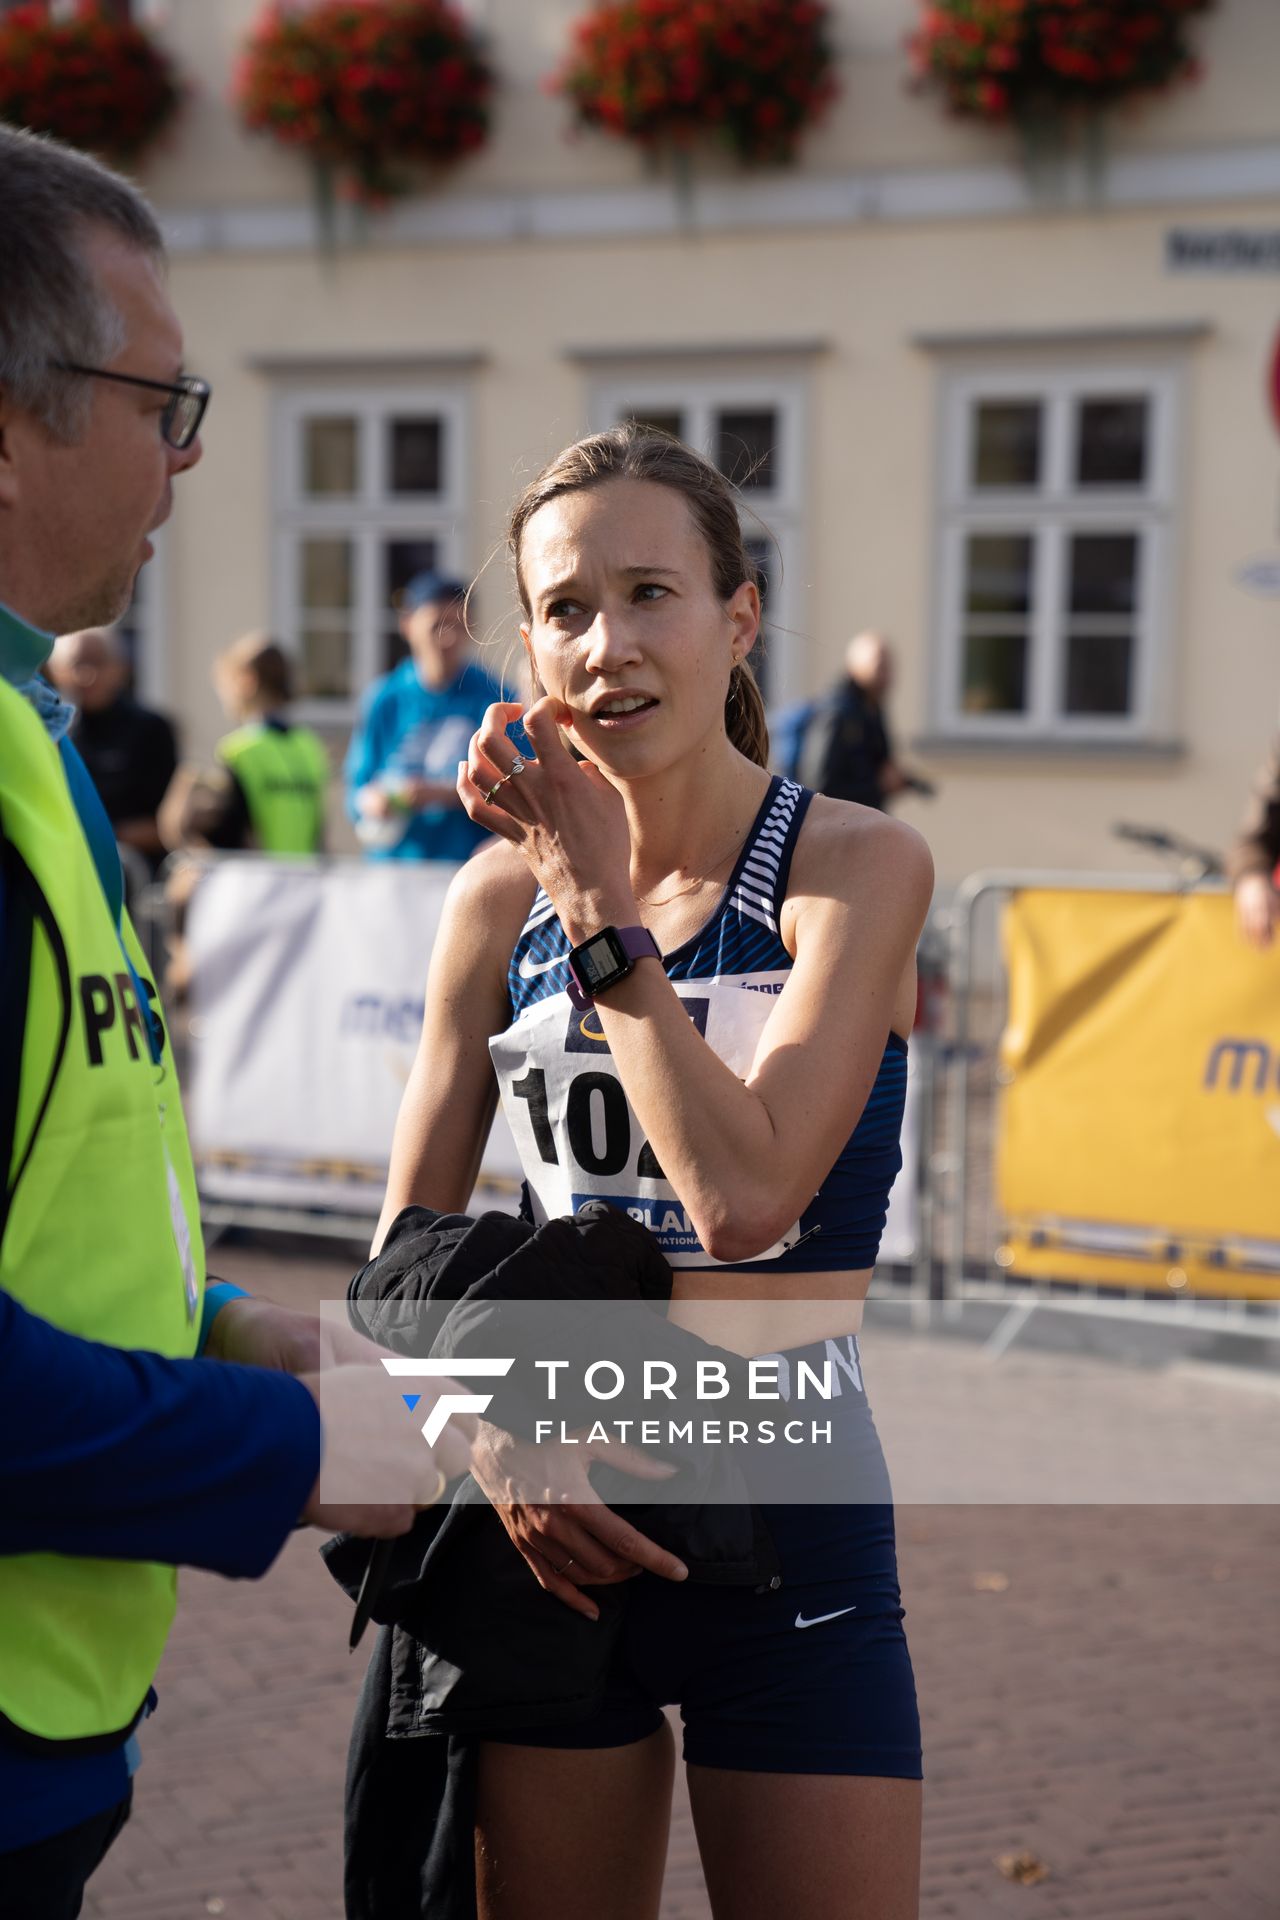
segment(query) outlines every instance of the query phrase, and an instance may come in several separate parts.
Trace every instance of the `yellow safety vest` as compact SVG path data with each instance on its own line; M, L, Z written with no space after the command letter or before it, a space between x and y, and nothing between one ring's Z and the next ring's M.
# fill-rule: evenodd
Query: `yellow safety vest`
M251 723L223 739L217 749L219 757L234 774L243 791L255 839L263 852L274 855L307 855L319 852L323 843L326 795L331 773L329 758L319 737L307 728L280 729Z
M14 1125L0 1224L0 1285L27 1308L66 1332L121 1348L144 1348L168 1357L191 1357L197 1344L205 1272L195 1179L168 1037L156 1062L125 954L144 983L147 965L127 916L117 929L69 790L59 753L31 705L0 680L0 820L4 841L7 941L27 971L26 992L4 1017L25 1018L15 1108L12 1086L0 1090ZM176 1603L176 1570L157 1564L33 1553L0 1558L0 1716L23 1733L56 1743L117 1741L139 1717L164 1646Z

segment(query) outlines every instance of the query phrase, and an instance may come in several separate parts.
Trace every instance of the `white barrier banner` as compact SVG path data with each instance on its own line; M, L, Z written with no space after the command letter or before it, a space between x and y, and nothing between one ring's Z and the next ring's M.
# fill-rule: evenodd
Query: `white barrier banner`
M204 1199L377 1215L381 1208L395 1122L421 1030L424 979L453 865L431 862L280 862L232 856L211 867L196 887L187 922L193 977L193 1089L189 1109L200 1187ZM914 1055L909 1072L901 1170L893 1190L879 1261L886 1265L911 1263L917 1247L918 1085ZM521 1174L515 1145L499 1108L483 1158L480 1183L490 1188L484 1204L500 1204L517 1189Z
M193 1089L190 1117L201 1190L204 1198L377 1215L381 1207L396 1116L416 1049L428 962L453 866L429 862L286 862L232 857L212 867L196 887L187 922L193 974ZM481 1176L513 1187L520 1175L514 1145L499 1114L486 1153Z

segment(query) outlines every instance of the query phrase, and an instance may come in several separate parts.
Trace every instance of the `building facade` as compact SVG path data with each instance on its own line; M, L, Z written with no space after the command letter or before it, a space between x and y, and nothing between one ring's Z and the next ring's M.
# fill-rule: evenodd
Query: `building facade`
M219 731L208 679L211 656L247 626L271 626L298 657L308 713L342 745L359 689L394 656L393 590L428 561L475 576L478 620L502 661L515 635L514 598L501 547L505 512L524 479L571 437L631 413L662 422L709 449L744 480L744 514L768 580L767 696L775 706L818 691L834 678L849 634L872 625L893 638L900 667L892 714L902 754L938 782L939 798L901 807L930 837L945 887L979 866L1124 868L1136 858L1110 836L1116 819L1148 821L1219 846L1229 837L1280 698L1280 425L1267 406L1280 316L1280 13L1273 0L1225 0L1201 25L1202 81L1113 120L1101 168L1077 157L1032 189L1015 136L957 122L905 84L915 0L841 0L834 10L843 91L793 167L745 176L709 155L683 186L604 137L567 137L565 108L543 86L564 51L578 0L471 0L498 75L493 137L483 153L323 248L305 165L239 130L228 100L233 61L259 0L138 0L195 84L184 118L142 175L167 224L190 365L214 384L203 467L188 481L138 610L143 688L172 708L199 752Z

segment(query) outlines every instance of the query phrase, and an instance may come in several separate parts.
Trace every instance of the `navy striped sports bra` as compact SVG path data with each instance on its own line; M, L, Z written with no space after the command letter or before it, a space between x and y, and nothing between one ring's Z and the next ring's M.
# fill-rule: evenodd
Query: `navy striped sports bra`
M684 1269L715 1266L643 1135L618 1076L595 1008L576 1010L566 994L568 943L549 898L540 888L512 955L508 975L513 1023L490 1042L503 1108L521 1157L530 1214L537 1221L575 1212L588 1200L603 1199L632 1214L653 1232L670 1264ZM795 843L812 795L794 782L775 777L716 911L696 935L663 958L663 967L703 1038L737 1075L746 1077L775 997L782 991L793 964L778 932ZM907 1076L907 1043L891 1032L869 1099L849 1141L801 1219L755 1260L779 1271L857 1270L873 1266L884 1225L890 1188L901 1164L900 1138Z

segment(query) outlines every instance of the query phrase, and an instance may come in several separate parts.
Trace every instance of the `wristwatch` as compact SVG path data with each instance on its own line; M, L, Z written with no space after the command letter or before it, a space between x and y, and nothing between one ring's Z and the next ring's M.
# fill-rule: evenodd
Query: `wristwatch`
M571 949L568 957L569 973L568 994L574 1006L580 1010L589 1009L597 995L617 984L631 973L640 958L652 956L661 959L661 951L651 933L641 924L620 928L610 925Z

